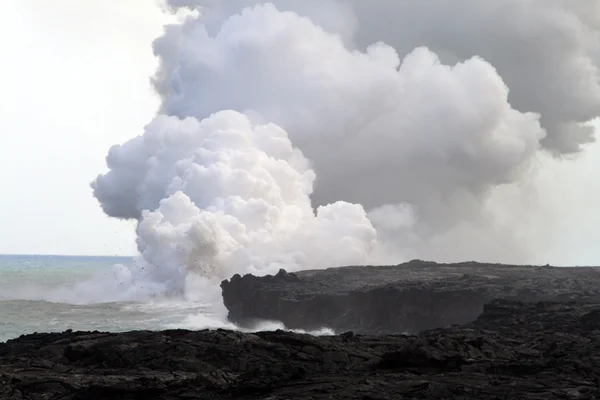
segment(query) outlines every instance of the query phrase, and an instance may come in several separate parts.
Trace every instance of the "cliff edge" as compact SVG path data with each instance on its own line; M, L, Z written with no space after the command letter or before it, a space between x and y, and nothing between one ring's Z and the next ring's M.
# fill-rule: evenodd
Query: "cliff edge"
M239 325L252 328L257 320L274 320L283 322L288 329L316 330L325 327L341 332L350 330L367 334L416 333L424 330L471 322L482 313L484 305L494 299L504 299L528 302L549 301L600 302L600 268L583 267L517 266L468 262L453 264L442 264L416 260L396 266L367 266L335 268L288 273L282 270L274 276L257 277L252 275L236 276L221 283L224 302L229 312L228 318Z

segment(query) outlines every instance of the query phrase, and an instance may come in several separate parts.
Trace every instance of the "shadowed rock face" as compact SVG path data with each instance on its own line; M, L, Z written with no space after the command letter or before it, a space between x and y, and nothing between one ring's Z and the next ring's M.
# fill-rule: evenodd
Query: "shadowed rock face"
M277 275L261 277L237 275L221 283L224 302L229 311L229 319L237 324L250 327L258 320L275 320L283 322L287 328L312 330L328 327L338 332L349 330L361 333L376 334L405 332L416 333L423 330L470 322L480 315L485 304L494 299L502 298L529 302L549 300L562 301L600 301L600 270L588 267L562 268L471 263L439 264L416 260L396 266L330 268L326 270L304 271L293 274L281 270Z
M77 400L118 399L272 399L476 399L599 399L600 392L600 305L576 303L522 303L495 301L484 307L483 314L475 321L464 326L428 331L418 335L363 336L350 333L329 337L316 337L279 331L250 334L223 330L108 333L92 332L72 332L28 335L0 344L0 400L45 399Z

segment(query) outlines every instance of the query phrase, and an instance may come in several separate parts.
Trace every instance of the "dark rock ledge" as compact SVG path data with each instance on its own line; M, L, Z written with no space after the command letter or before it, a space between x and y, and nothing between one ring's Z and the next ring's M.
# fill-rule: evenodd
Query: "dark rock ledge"
M462 326L423 332L419 335L366 336L349 333L331 337L315 337L279 331L250 334L221 330L108 333L92 332L76 332L33 334L0 344L0 400L16 400L175 399L363 399L494 399L499 400L600 399L600 305L584 303L524 303L496 300L484 307L482 315L473 322Z
M342 332L349 330L364 334L417 333L423 330L471 322L481 314L484 305L495 299L507 299L527 302L554 301L600 302L600 268L583 267L517 266L473 263L439 264L417 260L396 266L349 267L291 273L282 270L275 276L256 277L251 275L241 276L237 275L221 284L224 302L229 311L229 319L242 326L252 327L257 320L280 320L289 329L315 330L326 327Z

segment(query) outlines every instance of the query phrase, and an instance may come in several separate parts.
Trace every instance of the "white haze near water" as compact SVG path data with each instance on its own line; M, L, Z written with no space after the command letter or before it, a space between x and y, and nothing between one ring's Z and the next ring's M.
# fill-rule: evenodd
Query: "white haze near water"
M161 64L152 81L162 100L160 111L139 136L110 149L107 159L109 171L92 182L94 193L107 216L137 221L138 256L133 266L117 266L112 274L79 285L70 291L53 292L50 300L88 302L143 300L168 297L216 304L216 311L223 312L218 283L236 273L263 274L333 266L396 263L416 258L444 261L473 260L512 263L546 263L548 251L561 239L551 233L563 223L552 219L564 206L559 199L544 199L542 187L552 185L556 165L570 162L595 136L589 121L600 114L599 24L592 2L548 0L482 2L473 0L456 2L380 1L201 1L169 0L170 8L198 10L179 23L167 26L153 46Z

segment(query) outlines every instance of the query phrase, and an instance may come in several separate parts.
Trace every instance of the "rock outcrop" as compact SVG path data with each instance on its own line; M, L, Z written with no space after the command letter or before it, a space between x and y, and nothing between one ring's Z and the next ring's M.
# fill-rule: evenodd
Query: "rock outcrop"
M472 323L462 326L424 332L420 335L366 336L350 333L329 337L317 337L280 331L251 334L221 330L110 333L92 332L70 332L27 335L0 345L0 399L9 400L186 399L435 399L600 399L600 305L579 303L520 303L497 300L485 306L482 315Z
M600 302L600 269L587 267L568 268L560 267L513 266L475 263L439 264L417 260L397 266L349 267L289 273L282 270L275 276L256 277L251 275L241 276L237 275L221 284L224 302L229 311L229 319L242 326L252 327L257 320L280 320L289 329L315 330L327 327L339 332L350 330L366 334L409 333L473 321L482 311L485 304L498 298L522 301L583 301Z

